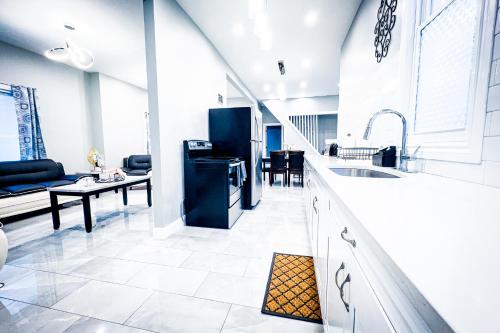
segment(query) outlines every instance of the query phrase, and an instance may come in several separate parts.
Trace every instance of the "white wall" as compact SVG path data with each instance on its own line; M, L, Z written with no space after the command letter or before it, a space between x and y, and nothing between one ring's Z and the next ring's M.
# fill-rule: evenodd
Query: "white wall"
M39 95L41 128L47 151L48 157L64 164L66 172L83 171L89 169L86 160L86 155L90 146L87 108L85 92L85 81L83 72L61 64L55 63L41 56L19 48L0 42L0 79L3 83L26 86L36 88Z
M87 73L62 64L51 61L40 55L0 42L0 82L37 88L40 104L40 116L42 133L49 158L62 163L67 173L88 171L90 167L86 159L88 150L94 146L104 154L108 167L121 167L122 158L131 154L146 154L145 127L144 113L147 109L147 91L111 77L97 73Z
M264 102L270 102L273 106L278 108L289 115L295 115L316 114L326 112L333 112L338 110L339 102L339 96L335 95L329 95L327 96L318 96L302 98L294 98L283 100L269 100Z
M174 0L145 0L144 5L148 75L149 105L151 117L151 144L154 169L153 176L155 226L161 228L178 219L182 215L183 187L182 141L186 139L208 139L208 109L212 107L220 107L217 100L219 94L227 96L226 74L230 75L234 81L237 81L246 95L251 95L214 47L180 6ZM256 107L256 101L253 97L252 100Z
M368 121L371 115L380 109L389 108L404 112L402 109L400 87L401 28L403 20L401 16L402 10L402 4L398 3L396 14L397 18L387 56L378 64L374 54L374 30L377 12L381 2L377 0L365 0L360 6L341 49L339 96L338 132L338 139L341 146L372 146L393 145L401 140L401 127L399 119L389 116L383 116L375 122L370 142L364 142L362 138Z
M374 59L373 32L377 10L381 2L377 0L365 0L361 5L343 45L341 54L338 137L341 144L378 147L393 144L400 144L401 132L400 121L395 117L387 116L376 121L369 142L361 140L367 122L371 114L383 108L393 108L408 116L407 96L408 92L404 90L408 85L408 70L405 66L410 45L404 45L403 41L408 39L406 30L402 29L402 22L411 20L402 16L405 12L404 5L411 5L412 1L398 4L396 24L392 33L393 37L388 54L379 64ZM500 187L500 33L499 14L497 22L488 104L482 157L482 162L477 164L431 160L422 160L422 172L488 185ZM346 140L347 133L352 133L352 140Z
M229 107L243 107L252 106L253 104L251 101L246 98L242 97L234 97L232 98L227 98L226 102L226 106Z
M135 86L99 73L100 89L100 100L101 104L104 150L105 159L108 167L122 167L122 158L134 154L147 154L145 113L148 109L147 90Z

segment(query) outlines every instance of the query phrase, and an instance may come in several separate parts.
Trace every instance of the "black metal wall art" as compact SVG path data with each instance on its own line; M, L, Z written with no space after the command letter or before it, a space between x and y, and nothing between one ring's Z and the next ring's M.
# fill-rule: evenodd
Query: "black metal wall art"
M395 13L397 5L397 0L381 0L379 8L377 14L377 22L374 31L375 37L374 41L375 51L375 56L378 63L380 63L383 57L386 57L388 52L389 46L391 42L392 36L391 32L395 25L396 19Z

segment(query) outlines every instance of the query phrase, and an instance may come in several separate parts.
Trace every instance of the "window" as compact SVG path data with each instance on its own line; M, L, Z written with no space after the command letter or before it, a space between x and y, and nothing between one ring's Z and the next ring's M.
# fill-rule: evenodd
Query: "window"
M18 131L18 125L13 96L9 86L0 85L0 161L20 160L19 136Z
M419 145L423 147L424 158L476 163L480 162L485 118L493 33L496 14L496 4L494 0L428 0L416 2L418 16L416 21L412 99L413 114L410 118L411 130L410 141L412 145Z

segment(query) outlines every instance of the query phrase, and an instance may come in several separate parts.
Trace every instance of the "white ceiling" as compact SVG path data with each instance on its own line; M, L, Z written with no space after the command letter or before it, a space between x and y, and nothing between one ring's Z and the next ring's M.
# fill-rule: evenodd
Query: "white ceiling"
M65 39L69 37L75 41L78 45L91 51L95 59L95 65L86 71L93 72L100 72L144 88L147 87L142 0L4 0L0 0L0 40L19 47L41 54L51 48L64 45ZM77 28L72 32L62 26L69 22Z
M260 99L278 98L276 85L283 80L287 98L338 94L340 51L341 45L359 6L361 0L267 0L267 5L271 28L273 32L273 45L269 51L260 50L258 38L253 34L253 24L248 15L248 0L178 0L178 2L193 19L247 86ZM304 18L310 10L317 11L318 17L316 25L309 27L304 24ZM279 75L277 60L285 60L286 76ZM234 36L233 29L236 24L242 25L245 32L241 37ZM310 62L309 68L305 68L300 64L308 58ZM271 92L265 92L264 87L265 83L271 86ZM300 81L307 81L307 88L300 88Z

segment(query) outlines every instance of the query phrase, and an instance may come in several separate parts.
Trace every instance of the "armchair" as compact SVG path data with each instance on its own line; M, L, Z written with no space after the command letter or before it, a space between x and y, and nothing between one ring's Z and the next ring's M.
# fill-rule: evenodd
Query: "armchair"
M131 155L123 159L123 170L127 175L132 176L138 176L147 175L152 169L151 159L151 155Z

